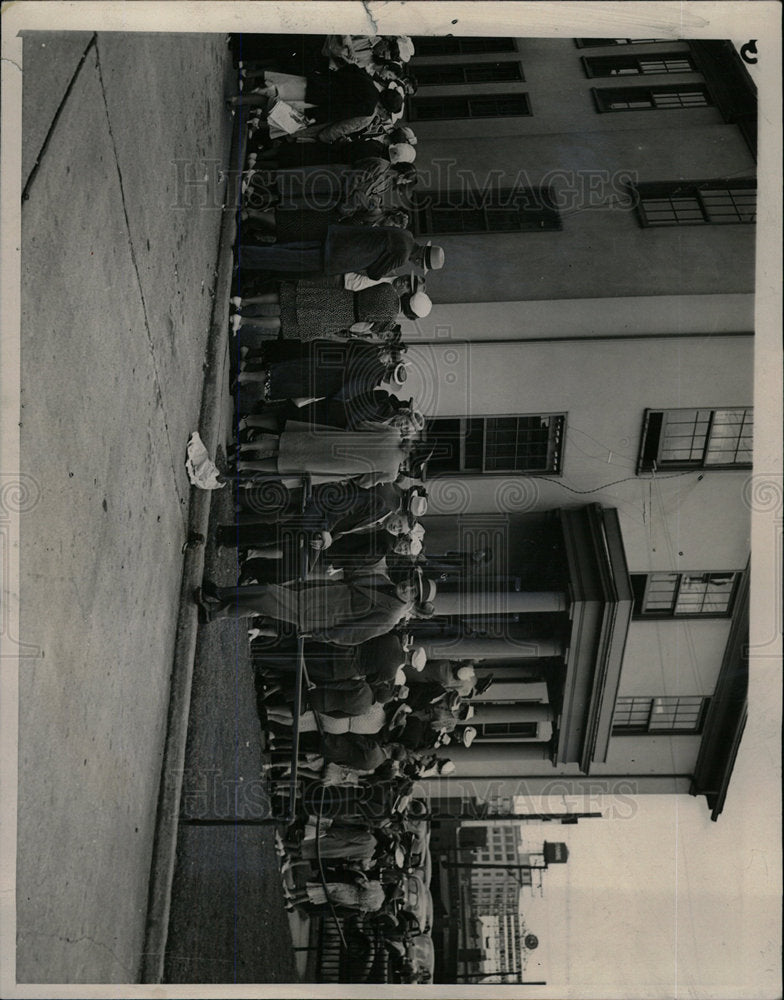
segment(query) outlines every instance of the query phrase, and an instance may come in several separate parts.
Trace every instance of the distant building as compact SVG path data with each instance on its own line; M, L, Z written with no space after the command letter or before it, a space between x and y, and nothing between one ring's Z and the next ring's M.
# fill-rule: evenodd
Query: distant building
M478 701L474 746L448 748L458 768L448 784L432 782L433 795L446 795L458 780L467 796L596 792L705 794L715 820L723 805L746 711L749 523L746 489L752 457L756 98L753 84L730 42L641 39L419 38L412 69L420 84L408 111L419 138L417 162L422 178L413 217L417 233L446 247L447 266L428 280L434 311L406 333L412 365L406 391L422 402L432 446L426 553L440 559L437 617L414 627L432 656L479 657L478 675L494 674L494 683ZM466 583L449 563L481 552Z

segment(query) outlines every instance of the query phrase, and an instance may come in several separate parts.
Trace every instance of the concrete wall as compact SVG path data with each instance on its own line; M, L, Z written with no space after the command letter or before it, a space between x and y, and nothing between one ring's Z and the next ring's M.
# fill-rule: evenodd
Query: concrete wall
M749 292L732 294L649 295L629 297L437 303L428 317L414 322L403 322L404 338L409 343L457 341L552 339L665 335L676 336L752 332L754 328L754 294Z
M673 569L741 569L748 553L748 512L742 494L749 470L666 472L655 478L635 474L645 407L740 406L752 403L753 341L745 337L699 338L536 343L430 345L410 348L413 365L405 388L430 416L530 413L566 413L566 439L562 475L536 478L510 475L438 478L431 483L431 512L442 513L540 510L595 502L618 507L631 572Z
M416 122L420 192L464 191L468 188L552 186L563 227L561 231L438 236L447 253L448 268L429 277L428 290L435 303L701 293L751 292L753 288L754 226L741 225L643 229L628 199L628 181L702 180L755 175L755 163L737 127L724 122L717 108L598 113L590 90L594 88L701 83L698 73L595 79L586 77L579 56L596 54L596 50L578 50L571 39L518 39L519 54L459 57L461 61L491 62L513 58L522 62L526 82L420 87L418 98L460 94L527 93L532 107L532 115ZM635 53L688 50L684 42L665 46L635 46ZM450 63L455 57L427 57L422 63Z

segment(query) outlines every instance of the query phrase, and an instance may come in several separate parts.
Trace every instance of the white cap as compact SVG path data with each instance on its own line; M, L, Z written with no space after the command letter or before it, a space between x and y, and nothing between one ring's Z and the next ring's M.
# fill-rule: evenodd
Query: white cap
M454 772L456 768L454 762L450 760L446 760L439 768L439 772L441 775L450 774Z
M392 164L399 163L412 163L416 157L416 151L413 146L408 143L394 143L389 146L389 158Z
M463 731L463 746L469 749L477 734L477 729L468 725Z
M424 647L419 646L414 649L411 656L411 666L418 672L422 670L426 664L427 660L427 655Z
M426 514L428 506L428 502L427 497L417 495L411 497L409 504L409 512L416 517L422 516Z
M400 362L395 368L389 380L393 381L401 385L407 380L407 366L405 362Z
M409 62L415 52L415 47L410 37L411 36L396 36L396 40L398 47L399 54L401 62L405 63Z
M400 667L397 672L394 678L394 684L397 686L406 685L406 676L403 667Z
M432 309L432 301L426 293L421 291L417 291L410 296L407 303L410 311L418 318L423 318L429 315Z
M471 666L465 666L458 668L456 674L457 678L461 680L475 680L476 676L474 668Z

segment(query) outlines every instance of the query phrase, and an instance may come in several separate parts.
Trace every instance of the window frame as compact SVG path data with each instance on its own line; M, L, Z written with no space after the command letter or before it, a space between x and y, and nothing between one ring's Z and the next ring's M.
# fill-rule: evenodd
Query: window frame
M517 59L499 59L460 64L451 62L425 63L416 67L416 77L419 88L434 86L442 86L447 87L456 86L479 85L493 83L526 83L522 63ZM500 75L484 79L471 79L471 73L478 69L486 69L491 71L500 66L507 67L513 72L511 76ZM428 71L459 73L463 78L458 80L427 80Z
M752 177L742 177L692 181L646 182L629 186L640 224L644 228L670 228L688 225L756 225L756 203L757 181ZM710 216L703 194L726 192L728 197L733 198L732 191L753 191L755 196L754 220L742 219L740 210L736 209L737 217L733 219L727 218L720 221L714 216ZM675 217L673 221L655 221L645 206L645 201L668 199ZM702 219L677 219L677 207L673 202L673 196L696 201Z
M697 695L678 695L666 696L619 696L616 701L613 715L612 736L692 736L699 735L703 729L711 699L709 696ZM677 712L681 698L695 701L700 698L700 704L693 728L650 728L656 702L675 702L675 712ZM622 702L631 703L630 707L634 710L636 701L641 703L640 708L644 710L645 701L649 702L647 720L644 725L618 725L615 720L615 711Z
M590 88L597 113L624 113L644 111L677 111L701 109L714 106L712 97L706 83L692 84L666 84L658 86L646 86ZM656 104L655 95L677 95L688 91L699 92L702 100L699 104L662 106ZM613 97L617 100L633 101L636 94L641 100L646 95L649 103L639 107L619 107L615 108L608 106Z
M407 101L408 121L418 123L439 121L484 120L500 118L532 117L531 100L527 92L521 91L499 94L481 94L473 93L469 95L450 94L439 97L421 97L417 95ZM524 110L512 112L497 112L490 114L478 114L474 112L481 102L509 100L511 98L521 101ZM463 103L467 113L445 113L438 116L420 116L418 111L427 101L431 107L440 104L444 105L450 101Z
M754 406L709 407L693 407L649 408L644 411L636 474L655 473L660 470L689 470L698 469L709 471L743 470L753 468L753 462L716 463L705 461L711 439L711 432L715 426L715 416L717 412L735 410L743 412L742 429L746 424L746 419L750 414L753 427ZM661 458L663 439L663 432L666 425L666 414L699 412L701 410L710 410L709 426L706 432L702 458L698 459L669 460ZM652 455L654 434L658 435L655 440L656 456ZM661 421L653 420L661 414ZM751 444L753 450L753 429ZM740 445L742 434L737 441Z
M567 430L567 412L542 413L436 416L427 421L425 432L425 443L432 444L435 440L431 424L439 420L460 421L459 438L460 445L459 468L453 470L435 469L428 475L432 477L498 476L521 475L558 476L563 475L565 446ZM543 418L553 418L561 424L556 423L549 428L548 441L547 469L526 467L518 469L487 469L487 454L488 430L487 421L500 419ZM465 448L469 421L483 420L482 433L482 450L481 459L482 469L466 469L465 464Z
M645 573L630 573L634 596L632 619L636 621L691 621L725 619L731 618L742 572L735 570L693 570L689 571L673 570L671 571L653 571ZM726 609L722 611L706 611L683 613L675 613L685 577L696 577L699 576L731 577ZM653 577L661 574L678 576L678 580L673 593L671 608L667 610L646 610L645 603ZM641 589L636 581L644 578L644 584Z
M553 189L549 186L529 189L511 188L501 188L483 195L477 191L448 191L413 193L411 210L412 224L416 235L500 235L512 233L546 232L561 231L563 227L560 213L556 207ZM485 229L440 228L434 224L434 213L441 212L484 212L486 223ZM495 209L502 209L515 200L514 196L533 202L534 208L525 207L517 210L522 224L517 228L492 228L488 223L492 220L488 213ZM421 208L416 203L419 196L426 202ZM461 198L465 203L459 204Z
M415 51L414 60L421 58L437 58L446 56L465 55L479 55L515 52L519 51L516 38L511 36L459 36L449 35L443 36L436 35L432 36L411 36ZM435 40L446 44L447 50L441 52L427 51L428 42ZM497 48L484 48L476 43L497 43Z
M619 75L607 72L600 72L601 64L619 63L624 61L637 66L637 72L628 74L630 76L645 77L659 75L670 75L678 73L693 73L698 72L693 59L688 52L668 52L645 54L628 54L605 56L584 56L580 58L585 74L588 78L603 79L617 79ZM666 69L646 72L641 65L648 59L658 61L673 60L677 59L684 60L689 64L689 68L683 69Z
M574 38L576 47L581 48L623 47L640 44L658 44L662 43L673 44L681 40L676 39L662 38L635 39L581 38Z

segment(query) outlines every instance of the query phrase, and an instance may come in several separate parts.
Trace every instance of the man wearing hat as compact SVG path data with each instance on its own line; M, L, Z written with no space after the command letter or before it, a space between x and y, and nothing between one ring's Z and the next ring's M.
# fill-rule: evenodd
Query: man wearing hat
M328 562L337 569L354 572L364 567L374 566L391 553L399 551L397 546L398 540L406 537L413 524L411 515L392 512L386 516L377 528L367 532L346 534L334 540L328 550Z
M287 273L292 278L325 276L350 273L359 273L377 281L409 262L425 270L442 268L444 263L444 251L430 241L425 245L417 244L412 233L408 230L391 227L373 227L342 225L330 225L324 241L258 246L240 246L237 265L248 269Z
M460 665L459 661L455 662L448 659L435 659L428 661L424 669L416 676L409 679L415 684L429 684L436 685L446 691L453 691L462 697L468 697L475 691L477 684L477 678L473 664Z
M241 618L259 615L272 620L286 622L297 626L300 633L316 640L350 646L358 645L392 630L399 622L410 617L431 617L434 611L435 584L418 573L395 585L382 573L357 576L345 582L320 581L290 584L280 586L273 584L226 587L218 587L208 579L193 593L200 610L200 620L205 623L221 618Z
M303 512L297 490L293 491L284 506L272 505L262 486L256 495L253 489L247 490L246 505L249 509L238 516L238 523L222 525L216 530L218 545L241 548L274 542L276 537L270 526L282 524L308 531L327 531L331 540L344 534L369 530L377 525L392 512L399 512L403 503L403 494L394 483L384 483L365 489L352 484L327 484L315 486Z

